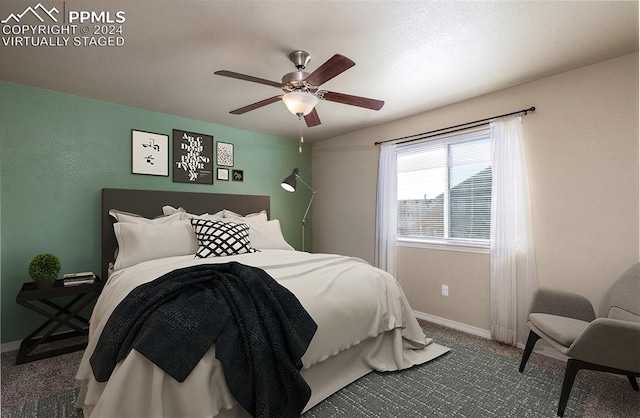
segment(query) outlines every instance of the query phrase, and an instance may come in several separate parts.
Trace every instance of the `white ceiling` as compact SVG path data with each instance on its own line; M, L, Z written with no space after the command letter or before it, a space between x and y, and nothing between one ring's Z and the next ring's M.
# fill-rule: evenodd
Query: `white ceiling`
M310 52L309 73L337 52L352 59L357 65L324 84L322 89L385 100L385 106L378 112L321 100L316 107L323 125L305 130L305 139L315 141L415 114L479 95L638 51L638 2L553 2L531 1L506 2L394 1L93 1L42 1L46 7L54 5L67 13L72 10L125 12L124 47L0 47L0 79L4 80L297 140L298 122L280 102L237 116L227 112L281 93L278 88L214 75L214 71L223 69L280 82L282 75L295 70L287 55L298 48ZM37 4L37 0L16 2L0 1L0 20Z

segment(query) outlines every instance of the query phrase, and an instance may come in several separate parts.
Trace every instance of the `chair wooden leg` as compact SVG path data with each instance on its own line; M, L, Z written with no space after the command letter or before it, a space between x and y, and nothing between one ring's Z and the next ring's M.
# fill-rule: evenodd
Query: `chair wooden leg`
M536 343L541 337L532 331L530 331L519 368L519 372L523 372L526 364L534 347Z
M573 359L569 359L567 362L561 394L557 412L557 416L563 417L567 402L570 395L575 378L578 371L584 368L583 362Z
M636 377L631 375L627 375L629 381L633 389L638 392L640 389L637 382Z

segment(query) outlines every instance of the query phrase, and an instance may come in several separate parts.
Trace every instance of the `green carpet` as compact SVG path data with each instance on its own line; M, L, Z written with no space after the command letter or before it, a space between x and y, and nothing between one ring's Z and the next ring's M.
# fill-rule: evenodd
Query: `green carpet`
M399 372L371 373L339 391L304 414L303 418L442 417L555 417L563 376L532 364L528 364L523 374L518 372L519 360L476 347L465 345L435 334L434 341L451 348L450 352L428 363ZM61 393L20 405L11 411L10 418L44 417L69 418L80 418L83 414L73 406L78 389L71 389ZM577 378L564 413L566 417L582 417L590 386Z

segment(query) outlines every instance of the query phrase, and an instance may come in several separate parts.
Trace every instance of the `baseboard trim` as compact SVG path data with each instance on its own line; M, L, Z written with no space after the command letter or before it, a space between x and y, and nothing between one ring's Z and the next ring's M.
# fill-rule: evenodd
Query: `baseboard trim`
M413 312L417 319L421 319L454 329L460 331L470 334L482 337L487 339L491 339L491 332L488 330L447 319L428 314L414 310Z
M18 350L22 341L20 340L21 341L16 341L0 344L0 353L4 353L6 352Z

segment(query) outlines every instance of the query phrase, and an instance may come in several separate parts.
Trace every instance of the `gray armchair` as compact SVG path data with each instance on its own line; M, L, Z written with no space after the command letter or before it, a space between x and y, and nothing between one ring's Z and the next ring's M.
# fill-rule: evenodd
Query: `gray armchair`
M590 301L585 298L573 293L544 288L540 288L534 293L527 323L531 329L521 362L519 372L523 371L536 342L541 338L569 358L567 364L557 414L562 417L577 373L580 369L586 369L626 375L634 391L639 390L636 378L640 376L640 262L627 269L611 287L601 301L599 315L597 319Z

